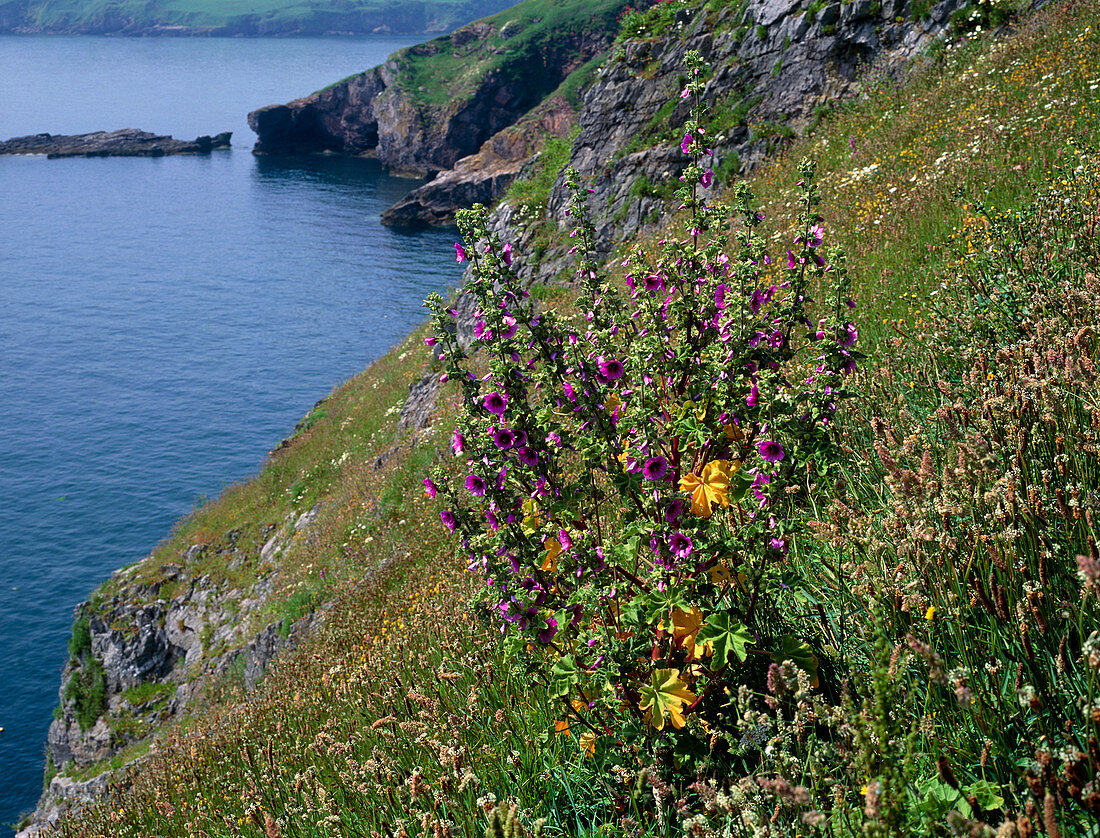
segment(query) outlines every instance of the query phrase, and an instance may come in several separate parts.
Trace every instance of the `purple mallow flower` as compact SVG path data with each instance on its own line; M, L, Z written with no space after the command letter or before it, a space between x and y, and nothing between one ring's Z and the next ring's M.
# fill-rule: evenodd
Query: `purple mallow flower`
M668 475L668 463L666 458L662 456L658 456L647 459L642 470L643 475L646 479L653 480L662 480Z
M455 430L453 434L451 448L456 455L462 453L464 449L464 440L463 436L459 431Z
M675 532L669 538L669 547L672 554L678 558L685 559L692 554L693 546L692 539L681 532Z
M488 411L498 416L502 416L507 408L508 399L506 394L495 391L483 397L482 405Z
M856 343L858 336L858 331L855 325L850 322L846 324L844 332L839 341L840 345L846 348L852 347Z
M510 266L512 263L512 247L511 243L505 243L503 247L503 259L506 265Z
M537 633L537 637L541 643L548 644L552 641L558 630L558 624L556 618L550 616L546 621L545 627Z
M690 150L693 140L692 134L685 134L683 139L681 143L681 148L684 154L688 154Z
M456 519L454 515L450 510L445 509L441 511L440 515L442 523L453 533L456 528Z
M608 359L600 358L598 362L599 373L601 378L604 382L608 382L621 379L625 372L625 368L622 362L616 359Z
M713 182L714 174L712 170L705 170L699 180L701 186L705 189L709 188Z
M429 497L433 499L437 496L437 487L430 478L425 478L424 481L425 490Z
M475 496L481 496L485 495L487 489L487 485L484 479L475 474L471 474L466 477L465 484L466 488Z
M467 252L461 243L456 242L454 245L456 253L456 261L460 263L467 261Z
M784 449L778 442L771 440L763 440L758 445L758 450L762 458L769 463L773 463L781 461L785 455Z
M502 450L506 450L512 447L515 441L515 437L512 431L507 428L497 428L490 431L495 446Z
M538 463L538 455L535 451L528 447L522 447L517 449L515 453L518 460L525 465L531 467L535 467Z

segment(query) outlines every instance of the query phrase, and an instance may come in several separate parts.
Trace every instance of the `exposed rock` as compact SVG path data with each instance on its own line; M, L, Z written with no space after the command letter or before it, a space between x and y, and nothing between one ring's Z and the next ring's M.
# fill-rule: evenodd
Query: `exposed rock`
M264 575L248 590L236 590L195 573L193 563L213 551L229 566L270 563L296 533L306 532L320 510L319 505L260 532L270 535L260 549L240 550L240 530L231 530L215 543L190 545L175 562L162 565L158 583L146 584L135 580L136 565L116 572L110 594L81 604L76 610L77 624L87 624L87 646L66 664L59 693L60 713L47 732L49 756L59 772L43 795L27 829L20 835L29 836L60 819L68 808L105 792L110 774L80 784L66 774L112 757L121 749L152 734L161 723L185 711L191 699L201 694L211 680L235 671L250 689L261 677L274 657L309 631L319 614L308 615L287 629L279 622L257 623L274 583L275 572ZM81 726L80 701L87 701L88 684L102 683L102 710L89 727ZM159 685L144 696L126 691L144 685Z
M15 838L30 838L57 824L65 813L72 807L93 802L107 791L110 780L110 772L105 772L86 781L79 781L60 775L52 778L43 797L44 805L40 802L40 807L31 823L27 827L16 834Z
M76 135L53 135L46 133L13 138L0 143L0 154L13 155L45 155L49 158L76 157L147 156L154 157L179 154L209 154L213 149L230 148L231 132L224 132L213 137L204 135L190 141L184 141L135 129L122 129L110 132L98 132Z
M482 21L458 30L446 38L400 50L383 65L344 80L304 98L250 112L249 125L259 135L254 152L268 154L328 151L352 155L374 154L386 166L397 172L429 176L454 166L459 159L478 153L486 142L541 103L577 67L608 48L610 34L577 29L536 47L506 55L504 63L474 79L471 89L443 103L433 103L407 86L406 69L415 59L447 49L471 56L493 53L492 41L498 38L491 23Z
M532 160L541 138L566 136L574 124L575 112L563 99L554 98L544 103L520 123L500 131L484 143L477 153L458 160L453 169L442 171L430 182L414 190L382 214L382 224L394 226L443 225L453 223L456 209L472 207L475 203L490 204L505 193L508 187Z

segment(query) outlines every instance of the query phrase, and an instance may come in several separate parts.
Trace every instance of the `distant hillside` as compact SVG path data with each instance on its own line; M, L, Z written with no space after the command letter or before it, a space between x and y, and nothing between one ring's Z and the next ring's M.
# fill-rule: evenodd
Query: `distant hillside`
M427 34L447 32L473 20L489 15L513 5L515 0L319 0L10 0L0 3L0 33L69 33L88 34L262 36L295 35L364 34L376 32Z

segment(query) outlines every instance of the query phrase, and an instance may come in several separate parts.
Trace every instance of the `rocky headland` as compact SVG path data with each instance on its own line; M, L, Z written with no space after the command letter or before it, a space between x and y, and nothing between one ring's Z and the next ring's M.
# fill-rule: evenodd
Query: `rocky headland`
M386 213L386 224L450 224L455 209L497 199L538 150L546 136L564 136L576 122L576 87L595 70L594 60L608 50L617 28L616 16L628 3L608 0L560 22L523 15L529 3L459 29L447 36L397 52L384 64L292 102L264 107L249 114L249 125L258 135L255 154L325 152L376 157L392 171L429 178L430 182Z
M104 131L75 135L54 135L43 133L14 138L0 142L0 155L44 155L50 158L136 156L154 157L183 154L208 154L216 149L226 149L230 147L231 131L212 136L204 135L190 141L177 140L170 136L159 135L135 129L122 129L108 132Z

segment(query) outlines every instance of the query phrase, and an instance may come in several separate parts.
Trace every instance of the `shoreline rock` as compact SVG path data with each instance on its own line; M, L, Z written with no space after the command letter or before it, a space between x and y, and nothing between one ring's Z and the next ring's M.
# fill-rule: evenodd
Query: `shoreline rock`
M224 132L214 136L204 135L190 141L177 140L170 136L154 134L136 129L122 129L109 132L104 131L75 135L53 135L45 133L12 138L0 143L0 155L44 155L49 159L69 157L92 157L137 156L155 157L182 154L210 154L214 149L229 149L232 132Z

